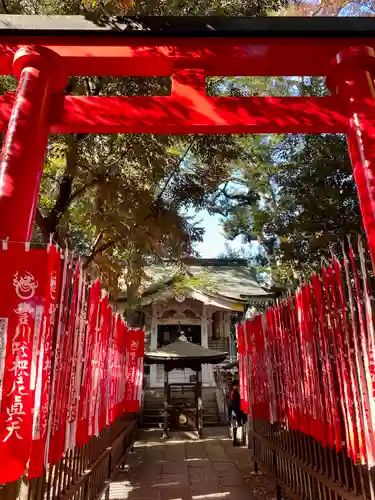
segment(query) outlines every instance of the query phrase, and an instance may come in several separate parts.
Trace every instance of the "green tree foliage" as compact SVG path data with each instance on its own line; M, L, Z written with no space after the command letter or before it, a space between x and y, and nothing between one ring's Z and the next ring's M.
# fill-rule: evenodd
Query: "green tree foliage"
M251 265L260 270L272 270L273 284L295 284L299 279L321 265L323 259L339 249L347 234L363 232L362 221L345 138L340 135L324 134L319 135L297 135L265 137L261 139L249 136L239 140L247 142L248 161L238 165L234 183L225 183L219 196L213 198L212 211L222 213L224 229L229 242L239 235L244 243L239 254L248 258ZM232 85L231 92L237 95L325 95L327 91L322 78L293 79L283 78L244 79ZM298 0L271 15L288 16L361 16L370 17L375 15L374 1L368 0L321 0L317 2ZM231 254L233 249L229 246L226 253Z
M356 16L369 17L375 15L375 5L373 0L321 0L317 2L313 2L308 0L297 0L297 1L289 4L287 8L283 9L279 14L281 15L296 16Z
M287 6L288 0L213 0L209 2L205 0L192 1L188 0L65 0L61 2L53 0L0 0L0 13L19 14L46 14L50 15L69 14L90 14L95 16L130 15L217 15L240 16L263 16Z
M191 243L202 238L202 230L183 214L187 208L201 209L207 205L220 184L230 177L231 166L235 161L246 161L241 144L229 136L185 136L181 137L148 135L80 135L50 137L36 221L35 239L47 242L51 234L61 245L65 242L83 255L92 273L105 277L108 288L115 291L119 276L125 271L124 277L130 298L136 296L143 276L144 265L152 259L160 258L180 259L191 253ZM221 0L189 2L185 0L135 0L131 2L123 0L0 0L0 12L4 14L82 14L95 21L111 22L110 16L129 14L165 15L208 14L264 15L287 4L286 0ZM137 78L71 77L66 94L95 96L116 95L166 95L170 89L170 78ZM15 80L7 77L1 79L2 91L14 89Z
M238 169L234 184L229 182L222 187L220 195L213 198L212 210L222 214L225 233L229 241L241 235L244 244L256 242L257 251L250 253L250 261L262 268L272 268L275 283L292 283L321 265L323 259L338 250L348 234L362 232L362 222L345 137L338 134L323 134L319 135L251 136L237 138L248 152L248 161L237 165ZM328 93L322 79L315 77L291 81L284 95L297 90L302 94L321 95ZM263 84L275 85L269 78Z

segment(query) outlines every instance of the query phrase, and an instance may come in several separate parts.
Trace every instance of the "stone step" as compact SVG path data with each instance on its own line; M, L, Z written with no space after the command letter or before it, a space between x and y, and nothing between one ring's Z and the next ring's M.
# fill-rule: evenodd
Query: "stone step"
M163 426L163 421L149 420L145 421L142 421L140 427L147 428L162 428ZM220 420L221 419L212 419L208 420L204 419L203 424L204 427L216 427L224 425L224 426L227 424L223 424Z
M164 403L162 404L158 404L152 403L154 404L148 404L143 406L143 412L150 411L164 410ZM213 411L217 411L217 404L213 402L208 403L204 402L203 403L203 408L209 410ZM190 407L195 407L195 403L191 402ZM186 404L185 407L187 407Z
M163 399L164 397L164 389L159 388L161 389L146 389L145 394L145 399ZM202 394L203 400L217 401L216 400L216 389L212 388L202 388ZM174 391L173 394L179 393L182 394L182 392L180 391ZM192 393L194 392L190 391L184 391L185 394Z
M164 411L163 409L159 408L156 408L152 409L144 409L143 412L143 416L144 416L163 415Z
M165 408L161 407L157 407L159 408L143 408L143 414L163 414ZM205 406L204 404L203 408L203 412L207 414L218 414L218 408L215 406ZM195 407L190 407L193 408Z
M164 415L164 394L163 390L151 390L146 391L144 402L141 426L145 428L162 428ZM216 426L221 426L221 421L216 400L216 392L212 389L205 389L202 394L203 404L203 424L205 427ZM195 399L193 393L188 397L190 391L185 391L184 398L180 397L182 396L182 392L174 389L172 402L177 405L178 403L183 404L190 404L191 408L195 406Z
M142 419L142 421L141 425L154 426L159 427L157 426L162 426L164 419L163 421L163 416L157 416L151 417L147 416L147 417ZM203 420L203 424L206 425L210 425L214 426L217 425L221 425L222 421L218 415L204 415Z

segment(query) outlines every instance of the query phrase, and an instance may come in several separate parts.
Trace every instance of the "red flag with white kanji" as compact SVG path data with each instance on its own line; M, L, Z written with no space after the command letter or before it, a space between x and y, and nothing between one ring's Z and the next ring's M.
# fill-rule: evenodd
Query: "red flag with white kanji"
M90 407L93 390L92 384L94 359L93 357L96 341L101 290L100 281L96 280L90 287L88 303L88 315L86 335L86 343L84 351L84 367L82 379L79 406L79 414L77 426L77 445L80 446L87 444L89 438L92 434L92 427L90 424Z
M37 378L35 392L33 416L33 437L30 460L28 470L28 479L39 477L43 474L45 460L45 450L47 435L50 398L51 369L52 347L56 313L59 298L60 286L61 262L61 253L51 244L48 249L48 270L47 283L45 295L45 306L41 328L39 334L37 365Z
M79 389L77 383L77 379L80 367L81 329L81 316L84 303L84 292L85 288L83 271L80 261L76 265L75 287L74 304L69 322L69 332L71 344L69 374L67 378L67 386L66 415L65 439L64 450L75 448L75 427L77 418Z
M300 430L300 421L302 413L303 389L303 382L301 374L302 370L301 363L299 356L299 351L296 327L296 315L292 297L288 297L286 305L286 311L285 313L288 319L290 329L286 347L289 355L290 372L293 382L292 388L293 396L292 395L293 400L291 412L291 428L295 430Z
M243 331L244 351L242 359L243 381L243 401L241 409L245 414L249 415L249 375L250 377L249 370L249 360L248 360L250 345L250 334L248 328L249 323L248 321L243 324Z
M50 448L54 456L54 463L60 460L68 445L67 434L67 428L69 415L71 396L71 381L72 371L74 367L74 358L73 360L76 319L79 297L79 293L81 289L81 270L79 264L74 267L71 263L70 267L73 274L67 284L69 295L68 301L64 306L64 317L63 322L64 330L64 344L62 348L61 365L61 378L57 403L58 403L56 414L58 421L56 432L56 440L52 443Z
M69 337L67 333L68 317L68 312L70 309L70 295L72 290L71 283L73 272L73 266L67 250L65 250L64 256L59 299L57 324L56 333L56 340L54 348L53 364L52 373L53 371L50 404L50 411L48 425L46 451L46 462L54 464L60 460L64 448L59 445L61 434L61 420L63 404L63 395L66 391L64 376L69 359L66 352ZM65 427L65 420L63 426Z
M246 397L245 393L246 389L246 378L245 357L246 353L245 336L245 324L238 324L236 327L237 340L238 348L238 361L239 383L240 405L241 410L247 413L249 408L246 408Z
M137 413L140 409L140 404L139 393L137 390L137 378L139 378L144 354L144 334L143 330L129 329L126 335L126 373L125 377L126 383L126 394L125 411Z
M363 307L361 289L355 259L354 250L350 248L349 253L349 257L351 264L354 281L354 288L355 298L358 316L358 342L360 353L358 355L362 357L363 371L361 378L361 384L363 384L361 401L364 426L364 434L366 445L367 465L370 469L374 467L375 463L375 396L374 392L375 368L373 357L374 352L368 342L368 333L371 338L374 327L374 322L365 270L362 268L362 276L364 283L364 305Z
M336 366L339 373L339 385L341 393L340 398L345 417L346 427L346 439L348 454L352 458L354 463L356 463L359 451L358 446L357 433L355 423L354 406L352 386L349 376L349 371L348 356L349 348L346 344L344 337L342 318L338 308L338 300L335 276L333 268L330 265L327 269L327 283L330 288L332 304L332 313L334 324L333 330L334 334L332 342L336 360Z
M252 370L251 377L252 399L252 415L254 419L259 419L269 421L270 415L270 408L268 392L269 381L268 381L266 353L265 348L262 316L257 316L252 320L248 326L249 330L251 345L251 351L252 361L251 366Z
M326 307L324 299L323 289L321 280L318 275L313 274L312 279L312 285L314 293L314 298L316 306L317 320L317 337L318 349L321 361L321 377L322 383L321 387L322 393L322 404L325 426L324 432L322 434L322 445L334 448L336 445L340 447L342 442L338 408L331 363L330 361L329 342L329 334L326 319Z
M265 314L265 319L263 320L264 326L264 334L267 339L268 345L268 354L271 358L267 361L274 368L272 376L275 389L275 398L272 403L273 411L272 418L281 421L284 417L284 389L281 371L279 369L281 362L279 358L279 337L277 321L276 308L274 307L268 309Z
M310 366L309 368L310 357L306 349L306 345L305 338L307 334L307 329L308 329L305 316L307 312L304 307L303 300L303 293L301 289L296 292L294 299L295 303L297 326L297 332L299 339L302 367L301 374L303 382L302 403L302 413L300 419L300 429L304 434L309 434L311 426L311 417L312 413L310 391L311 389L309 383L309 374Z
M33 365L33 354L34 338L38 339L44 310L45 291L47 278L47 250L32 249L28 251L23 244L10 243L7 249L0 250L1 285L0 294L0 452L2 463L0 469L0 484L14 481L18 479L24 474L26 465L29 460L32 436L32 411L34 391L32 387L35 382L36 369Z
M118 372L114 416L115 419L119 417L124 411L125 407L125 401L126 393L125 395L126 385L125 378L124 374L126 373L126 343L127 329L124 321L121 321L118 326L115 342L119 360L118 363Z
M99 423L99 432L108 424L108 359L109 343L112 324L112 309L108 303L108 296L105 299L105 307L103 310L103 326L101 330L102 340L102 348L103 353L101 357L101 367L100 390L100 400Z
M70 381L70 392L68 408L68 417L66 433L66 448L73 449L76 445L76 437L78 418L82 371L86 329L87 301L87 294L86 277L81 267L80 271L79 292L75 321L74 334L73 354L72 358L73 362Z
M366 462L366 451L363 420L361 413L360 395L361 391L359 379L360 371L356 374L355 361L355 354L358 349L357 325L353 316L352 320L352 324L349 320L349 310L353 311L352 306L352 291L349 292L349 308L348 312L341 272L342 269L341 264L336 258L333 258L334 277L338 288L338 307L343 323L344 340L343 344L348 365L349 375L349 387L351 394L353 405L354 421L354 435L357 457L355 457L355 464L358 460L363 466ZM347 269L347 262L346 255L344 255L344 268Z

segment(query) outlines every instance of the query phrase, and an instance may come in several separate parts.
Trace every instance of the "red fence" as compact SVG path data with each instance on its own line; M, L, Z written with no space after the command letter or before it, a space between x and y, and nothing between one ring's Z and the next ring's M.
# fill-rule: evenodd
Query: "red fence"
M374 468L375 464L375 333L373 302L370 291L370 283L373 273L360 240L355 251L351 245L341 259L335 257L307 282L303 283L295 293L279 301L264 314L237 327L242 407L250 416L250 439L256 465L264 468L276 480L278 496L281 497L281 488L285 488L291 498L332 499L375 498Z
M92 436L102 439L103 431L126 412L139 411L143 377L144 331L127 328L120 315L114 312L101 288L100 281L89 282L80 261L66 251L62 252L52 244L46 249L31 249L22 244L4 242L0 252L1 285L0 298L0 453L2 460L0 471L0 484L16 481L26 473L29 479L40 477L73 451L79 455L77 450L85 448ZM91 457L97 460L98 449Z

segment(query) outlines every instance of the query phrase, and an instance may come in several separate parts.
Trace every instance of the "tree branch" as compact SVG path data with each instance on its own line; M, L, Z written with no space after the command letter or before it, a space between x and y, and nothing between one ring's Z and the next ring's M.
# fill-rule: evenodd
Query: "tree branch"
M84 268L87 268L88 266L94 259L98 254L102 254L102 253L115 245L119 240L119 238L118 238L114 240L110 240L102 245L98 248L90 253L90 255L85 259Z
M104 232L104 230L101 230L98 235L92 246L91 250L90 255L96 250L97 246L101 240L103 236Z
M40 213L40 209L37 207L36 211L35 220L38 225L40 224L38 223L43 223L44 219L45 219L41 212Z
M91 92L90 82L88 77L85 77L85 82L87 90L88 95L91 96L92 93Z
M190 151L195 141L197 136L195 135L190 142L182 157L179 160L177 164L171 173L161 191L157 197L159 201L162 197L165 191L172 179L175 174Z
M87 189L94 186L103 180L104 179L98 178L97 178L92 181L84 185L73 193L71 195L69 199L68 204L69 205L77 198L87 190L85 189Z

